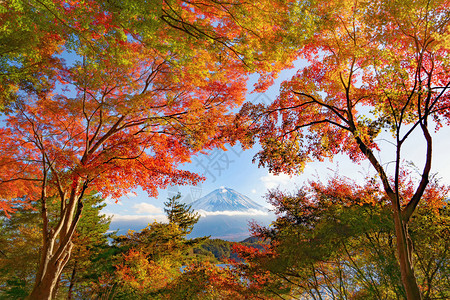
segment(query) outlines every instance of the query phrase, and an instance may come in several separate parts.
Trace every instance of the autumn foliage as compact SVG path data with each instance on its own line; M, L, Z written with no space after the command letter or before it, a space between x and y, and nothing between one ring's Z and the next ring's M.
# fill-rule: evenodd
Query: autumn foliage
M433 276L424 265L415 265L413 259L424 254L413 247L413 230L416 214L422 210L435 216L423 225L433 227L445 207L444 195L448 190L432 181L433 131L449 124L450 74L449 4L446 0L360 1L261 1L257 2L201 0L197 1L95 1L40 0L36 1L0 1L0 110L2 114L0 133L0 209L9 218L16 209L39 207L42 225L39 267L29 299L49 299L56 296L57 285L74 249L73 241L87 195L93 192L116 199L138 187L155 197L159 189L172 185L197 184L203 177L180 168L195 154L239 140L246 149L258 142L262 148L254 159L274 173L298 173L311 161L330 159L339 154L347 155L354 162L368 160L375 171L376 178L361 186L336 178L331 184L311 183L311 190L302 191L294 198L273 192L270 196L279 211L287 215L277 221L281 228L300 224L319 225L335 235L318 252L336 260L332 265L324 263L302 270L314 277L318 270L341 283L350 280L341 274L346 267L335 253L327 252L341 240L336 228L352 236L359 228L352 218L366 208L381 216L385 209L391 213L396 251L388 266L398 263L401 285L392 278L385 279L394 294L417 300L433 294ZM247 284L234 271L196 265L186 273L205 277L217 289L225 288L229 297L245 296L254 287L263 298L265 285L283 290L287 287L267 273L249 275ZM134 289L147 289L146 276L153 272L156 278L168 278L171 265L157 263L132 246L124 255L117 274ZM244 101L249 73L260 74L254 86L256 92L265 91L282 70L293 66L295 60L303 64L295 75L282 83L279 96L269 105L244 104L238 116L234 114ZM423 162L417 178L412 179L405 166L405 145L417 133L423 147ZM393 147L386 150L393 164L387 164L378 156L387 149L378 137L389 138ZM152 230L161 229L162 235L179 232L179 228L155 224ZM382 295L366 277L362 281L369 294ZM241 248L239 252L250 257L260 257L260 251ZM304 245L287 233L290 249ZM337 217L346 217L348 227L333 223ZM166 287L163 279L153 282L158 290ZM267 249L282 256L278 243ZM305 230L313 242L315 233ZM360 266L354 268L357 279L360 274ZM384 239L378 246L388 250ZM332 223L320 223L328 216Z
M258 293L278 294L300 298L316 298L325 297L351 299L359 298L376 299L406 298L406 293L401 281L401 276L395 253L395 231L388 202L379 183L369 180L370 184L362 185L334 175L327 183L313 182L301 187L296 193L289 193L278 190L271 191L267 197L277 211L277 219L270 227L253 226L253 234L261 239L265 246L263 250L239 245L234 246L245 262L234 265L248 281L258 283L260 278L265 278ZM427 201L422 202L409 229L415 248L414 257L417 279L426 299L448 297L448 282L445 278L447 265L448 208L445 198L449 188L433 181L425 192Z
M4 46L1 67L7 77L2 76L2 103L13 103L5 109L6 116L0 132L1 148L0 208L8 214L16 202L40 201L43 221L42 259L31 298L49 298L60 275L71 254L71 241L83 208L83 196L93 190L115 199L140 185L151 196L157 196L157 189L172 185L194 184L202 178L198 175L178 169L179 165L189 161L190 156L202 150L223 145L219 134L231 119L230 110L243 102L246 89L244 84L249 70L257 70L271 78L271 73L281 70L282 63L270 63L267 59L254 60L249 49L235 41L245 39L250 45L261 38L234 21L234 14L255 13L252 6L243 8L233 3L222 5L213 1L194 3L179 1L143 2L134 0L129 3L88 1L42 1L27 3L6 1L1 3L2 24L6 39L17 46ZM59 220L54 224L50 224L47 210L48 201L58 201L60 205ZM16 35L22 32L38 31L38 35L22 44ZM272 31L262 25L261 32L270 35ZM17 25L17 30L10 28Z
M304 64L292 78L282 83L279 97L268 106L245 104L236 120L236 126L242 128L238 135L241 141L250 145L258 139L262 149L255 158L263 166L276 173L282 172L289 173L301 172L309 161L331 159L338 154L344 154L356 163L367 159L382 182L385 195L390 201L396 233L398 257L403 281L408 299L421 299L421 293L415 278L412 261L413 249L408 234L408 224L415 210L422 200L431 176L433 144L433 132L448 123L450 81L448 76L450 67L448 38L449 14L447 1L349 1L329 2L317 1L312 4L309 11L321 19L312 36L298 43L297 54ZM421 170L419 179L407 191L402 188L402 172L407 164L405 160L405 143L415 135L419 136L414 141L423 145ZM379 153L386 153L387 160L393 162L390 169Z

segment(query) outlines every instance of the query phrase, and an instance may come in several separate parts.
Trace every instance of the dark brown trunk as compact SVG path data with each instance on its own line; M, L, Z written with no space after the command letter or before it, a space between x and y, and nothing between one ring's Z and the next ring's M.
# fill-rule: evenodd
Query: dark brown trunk
M76 261L72 271L70 282L69 286L67 299L69 300L73 299L73 289L75 281L76 271L77 264Z
M72 245L70 241L66 246L63 255L54 255L49 259L47 259L45 264L39 267L43 270L39 273L41 274L40 278L36 278L35 284L31 293L27 299L34 300L49 300L53 297L56 292L57 284L58 282L64 267L69 259L72 248Z
M84 182L80 191L80 184L81 180L77 178L74 183L67 205L61 210L60 221L55 227L49 230L47 225L48 221L44 204L42 214L44 223L43 230L43 250L41 254L40 266L35 280L35 284L31 293L27 299L38 300L44 300L51 299L63 270L69 259L71 254L73 245L71 241L81 215L83 204L82 200L84 193L87 188L87 182ZM65 202L65 199L60 200Z
M408 234L407 227L401 217L399 212L394 212L394 222L396 237L398 258L400 267L402 283L405 289L406 295L408 300L418 300L422 299L420 290L417 284L417 282L412 265L412 244Z

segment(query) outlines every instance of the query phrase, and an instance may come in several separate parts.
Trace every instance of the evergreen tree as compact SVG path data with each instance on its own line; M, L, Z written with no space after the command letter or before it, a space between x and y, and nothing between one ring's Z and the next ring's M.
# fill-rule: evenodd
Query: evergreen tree
M167 215L169 222L178 225L183 232L187 234L191 233L195 224L197 223L200 217L198 213L194 211L190 205L180 202L181 195L179 194L171 198L168 198L168 202L164 202L165 207L164 210Z
M79 224L75 233L73 241L74 245L71 258L63 271L63 276L68 282L68 286L61 287L62 294L67 294L67 299L77 298L89 285L90 281L98 277L98 265L97 261L99 257L104 255L104 253L109 251L108 239L109 235L105 233L109 230L111 218L99 213L106 205L101 197L97 196L89 196L84 201L85 206Z
M181 197L179 194L169 199L164 204L169 223L154 222L138 232L130 230L127 234L113 237L112 246L117 252L111 254L110 264L115 265L114 273L103 272L100 277L99 283L93 283L91 287L92 292L88 298L102 298L108 295L114 295L114 299L171 299L173 285L183 273L182 269L198 262L203 256L195 254L193 249L200 246L208 237L190 239L186 238L199 219L199 215L192 210L191 206L178 202Z
M39 251L39 246L41 238L39 228L39 212L35 210L28 210L21 206L18 206L14 215L9 218L2 214L0 217L0 299L22 299L28 294L33 283L35 271L37 267L38 260L36 255Z

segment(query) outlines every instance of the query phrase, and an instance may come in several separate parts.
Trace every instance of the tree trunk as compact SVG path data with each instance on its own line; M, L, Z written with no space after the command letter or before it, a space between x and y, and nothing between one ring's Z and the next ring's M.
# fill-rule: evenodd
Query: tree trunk
M67 299L70 300L74 299L73 298L73 288L74 286L76 273L77 261L75 261L75 264L72 271L70 282L69 286Z
M52 299L56 299L58 294L58 292L60 285L61 280L61 276L58 276L57 281L53 290L52 295Z
M69 260L72 248L72 243L69 241L65 246L62 252L57 251L54 255L50 256L46 253L41 254L46 256L50 259L45 259L44 263L40 265L40 271L38 272L39 278L36 278L35 284L31 293L27 299L34 300L51 300L57 286L58 281L60 277L64 267ZM61 255L57 254L61 252Z
M421 300L422 298L412 266L412 244L407 229L407 221L403 220L400 203L396 193L392 189L388 178L382 166L377 159L370 148L358 137L357 133L354 131L352 132L359 147L362 152L368 159L377 172L381 179L386 194L391 201L397 245L397 251L402 283L408 300ZM431 137L427 138L428 143L427 164L424 174L428 174L431 162ZM414 197L419 197L413 201L417 204L420 197L428 182L427 177L426 175L421 182L422 189L419 194L417 191ZM397 163L400 158L399 154L400 148L397 148ZM411 215L415 208L415 205L411 206L410 205Z
M402 283L405 289L406 295L408 300L420 300L422 299L420 290L417 284L417 282L412 265L412 252L413 250L412 245L407 228L407 224L402 220L400 212L394 210L394 222L396 237L398 258L400 267L401 277Z
M61 210L58 224L54 228L49 229L49 222L46 205L46 201L45 188L42 198L42 207L43 229L42 235L43 239L43 249L41 253L40 265L37 273L33 289L27 299L34 300L45 300L52 299L57 284L62 272L70 257L72 251L73 245L71 241L81 215L83 204L82 200L84 193L87 188L87 182L83 182L82 188L80 184L81 180L77 178L73 181L73 186L67 204L64 198L60 198L61 204Z

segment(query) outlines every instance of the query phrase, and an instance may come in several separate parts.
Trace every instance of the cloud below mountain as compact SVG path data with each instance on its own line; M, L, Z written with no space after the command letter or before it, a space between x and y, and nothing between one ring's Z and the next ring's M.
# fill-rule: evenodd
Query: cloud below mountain
M193 209L201 215L200 220L194 227L193 231L189 237L211 236L213 238L220 238L237 241L242 240L250 236L249 227L249 223L254 222L267 226L275 219L275 214L246 196L226 187L222 187L191 203ZM124 214L108 214L113 217L111 225L111 230L115 230L120 229L119 234L125 234L127 230L140 230L154 222L168 222L167 218L162 209L148 203L143 202L133 205L133 210Z
M266 211L254 209L250 209L246 211L234 211L230 210L218 211L206 211L202 209L198 209L200 210L194 210L197 212L202 216L215 216L219 215L232 216L266 216L270 214Z
M131 215L109 214L105 214L109 217L112 217L112 222L116 223L125 222L132 222L130 221L141 223L151 223L155 221L160 222L168 222L168 221L167 217L163 214L158 214L136 215Z

